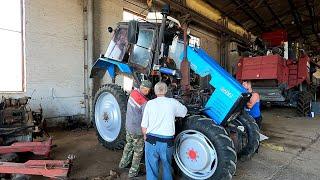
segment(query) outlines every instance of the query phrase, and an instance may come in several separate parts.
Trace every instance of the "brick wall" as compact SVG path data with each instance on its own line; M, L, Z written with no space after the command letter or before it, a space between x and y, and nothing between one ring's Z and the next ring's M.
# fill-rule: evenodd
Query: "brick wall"
M43 108L45 117L50 117L80 114L84 114L83 95L83 68L84 56L83 27L83 4L82 0L54 0L50 1L36 0L25 0L25 39L26 83L26 92L22 93L0 94L4 96L18 97L25 96L32 96L30 103L31 107L38 108L40 103Z

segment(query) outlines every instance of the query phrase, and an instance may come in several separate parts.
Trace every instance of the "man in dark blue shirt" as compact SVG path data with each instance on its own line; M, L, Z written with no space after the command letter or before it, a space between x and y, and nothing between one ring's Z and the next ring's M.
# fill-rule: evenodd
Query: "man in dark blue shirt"
M252 96L247 104L245 108L245 112L246 110L250 116L251 115L255 120L261 130L261 124L262 120L260 108L260 97L258 93L253 91L252 86L250 81L244 81L242 85L248 90L248 92L252 94Z

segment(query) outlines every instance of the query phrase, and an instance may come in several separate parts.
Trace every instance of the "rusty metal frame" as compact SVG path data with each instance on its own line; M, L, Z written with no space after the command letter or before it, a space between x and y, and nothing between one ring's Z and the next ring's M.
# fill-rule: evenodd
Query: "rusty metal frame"
M31 152L35 154L36 155L40 155L44 156L49 157L52 144L52 140L50 137L47 141L39 142L16 142L9 146L0 146L0 154L17 153L27 152Z
M0 173L7 174L16 174L35 175L39 175L55 179L63 179L67 177L69 173L71 164L71 160L29 160L28 162L22 163L0 162Z

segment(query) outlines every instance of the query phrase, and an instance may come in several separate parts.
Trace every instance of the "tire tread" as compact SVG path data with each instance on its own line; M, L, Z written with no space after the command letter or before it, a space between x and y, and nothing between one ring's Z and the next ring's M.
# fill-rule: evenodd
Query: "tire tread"
M126 109L128 97L123 89L119 86L115 84L103 84L96 93L95 96L92 107L95 107L96 101L97 101L99 96L104 92L108 92L112 94L117 100L120 108L121 114L121 127L119 135L113 142L108 142L106 141L100 136L95 124L95 108L93 108L92 114L92 118L93 124L95 128L97 137L99 142L105 147L108 149L113 150L119 150L124 148L125 142L125 138L126 134L125 129Z

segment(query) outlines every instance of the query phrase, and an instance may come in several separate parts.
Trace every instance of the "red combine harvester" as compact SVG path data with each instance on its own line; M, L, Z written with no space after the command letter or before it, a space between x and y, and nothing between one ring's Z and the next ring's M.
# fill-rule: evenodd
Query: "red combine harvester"
M312 77L313 70L310 71L310 59L303 50L299 49L299 45L297 43L289 44L287 42L287 35L285 31L280 30L262 34L262 40L257 39L255 44L259 47L256 53L250 54L246 53L247 57L243 57L239 60L236 75L237 80L241 82L247 80L251 80L253 89L260 94L261 102L268 105L276 105L296 107L299 115L306 116L311 112L311 106L312 96L310 92L310 77ZM268 51L271 47L273 51Z

